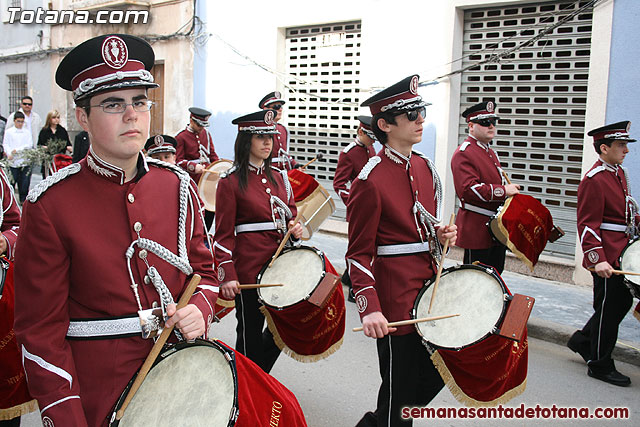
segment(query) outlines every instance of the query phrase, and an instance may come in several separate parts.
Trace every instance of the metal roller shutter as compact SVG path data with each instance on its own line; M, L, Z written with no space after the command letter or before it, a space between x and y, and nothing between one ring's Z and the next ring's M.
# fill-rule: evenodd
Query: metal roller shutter
M285 120L290 133L290 152L298 162L305 163L315 157L316 153L323 153L323 159L315 162L307 168L307 172L314 176L324 188L330 192L336 203L337 210L334 216L343 219L345 215L345 206L333 190L332 182L339 155L342 149L353 140L357 126L358 105L360 101L359 88L360 84L360 49L361 27L360 21L290 28L286 30L285 50L286 54L285 70L287 74L287 83Z
M481 65L463 73L461 88L461 111L478 102L492 100L497 103L500 120L493 146L512 181L521 185L524 192L537 198L550 210L556 224L564 229L566 236L552 244L548 244L544 253L573 259L575 250L577 188L581 178L581 169L592 24L592 9L589 8L532 45L517 51L500 62ZM539 33L541 29L556 22L564 16L589 2L560 2L556 1L467 10L464 15L463 68L496 53L516 46ZM467 134L466 125L461 117L459 129L460 142Z

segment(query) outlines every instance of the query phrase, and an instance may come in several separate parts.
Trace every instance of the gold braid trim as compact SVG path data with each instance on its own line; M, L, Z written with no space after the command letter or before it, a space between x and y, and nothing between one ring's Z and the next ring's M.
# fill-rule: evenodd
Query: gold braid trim
M32 412L38 409L37 401L34 398L33 400L14 406L10 408L0 409L0 421L13 419Z
M217 298L216 300L216 304L221 305L219 306L230 308L234 308L235 306L235 301L233 300L226 300L221 298Z
M269 329L273 336L275 343L281 351L295 360L304 363L312 363L326 358L337 351L341 346L344 340L344 336L340 338L340 340L335 343L322 353L314 355L306 355L298 354L287 346L282 339L270 314L266 307L262 306L261 305L260 310L265 317Z
M491 401L479 401L467 395L456 383L440 354L436 351L431 356L431 360L438 371L440 375L452 394L458 401L466 406L473 407L491 407L506 403L524 392L526 388L527 378L519 385L506 392L501 396Z

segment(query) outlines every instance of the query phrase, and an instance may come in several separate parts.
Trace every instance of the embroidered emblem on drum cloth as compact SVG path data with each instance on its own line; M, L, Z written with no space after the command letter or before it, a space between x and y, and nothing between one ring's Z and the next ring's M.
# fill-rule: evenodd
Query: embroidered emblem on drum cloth
M91 156L87 156L87 163L88 165L96 174L101 175L108 177L112 177L115 176L115 173L107 169L97 165Z
M591 251L588 255L588 260L592 263L594 264L598 262L599 260L599 254L595 251Z
M500 187L498 187L494 189L494 194L496 197L500 197L504 196L504 189Z
M356 298L356 303L359 314L360 313L364 312L366 310L368 303L367 298L363 295L358 295Z
M217 274L218 278L219 281L223 281L225 277L225 271L223 267L219 265Z
M331 305L327 306L327 309L325 313L325 318L330 321L336 318L337 312L336 308L334 304L329 304Z
M45 415L42 419L42 423L43 427L55 427L55 425L53 421L50 417L46 416Z
M361 170L357 178L361 180L365 180L369 177L368 176L375 166L381 162L381 158L378 156L372 156Z

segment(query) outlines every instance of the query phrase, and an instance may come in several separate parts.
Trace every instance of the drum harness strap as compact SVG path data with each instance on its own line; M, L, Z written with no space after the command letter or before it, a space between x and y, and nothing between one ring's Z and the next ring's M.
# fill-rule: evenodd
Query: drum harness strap
M640 213L640 209L637 202L631 195L631 189L628 174L626 169L621 166L620 167L624 172L627 188L625 196L625 205L626 227L625 232L629 238L633 238L636 236L640 235L640 229L636 226L635 221L635 217Z

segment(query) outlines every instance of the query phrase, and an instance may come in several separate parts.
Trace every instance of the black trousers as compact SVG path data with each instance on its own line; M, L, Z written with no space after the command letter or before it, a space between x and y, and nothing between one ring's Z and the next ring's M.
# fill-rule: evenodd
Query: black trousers
M387 427L400 426L404 427L414 425L411 419L402 420L402 408L407 407L424 407L443 389L444 384L417 332L414 332L406 335L394 336L389 335L377 340L377 348L380 373L382 380L377 399L377 408L374 414L368 413L357 426L368 426Z
M21 423L21 417L17 417L10 420L6 420L0 421L0 427L19 427Z
M576 344L581 353L590 355L588 366L592 371L605 374L614 370L615 366L611 355L617 341L619 325L631 307L633 298L621 275L613 275L608 279L602 278L594 273L592 273L594 284L593 290L594 298L593 307L595 312L582 329L572 336L572 342Z
M261 304L259 303L256 289L243 290L235 297L237 325L237 339L235 349L245 355L259 366L267 373L269 373L276 361L280 353L280 350L275 343L272 335L268 328L265 328L265 319L259 308Z
M205 210L204 213L205 231L209 234L210 230L215 218L215 212L210 212L212 211Z
M504 269L506 252L506 246L499 244L486 249L465 249L464 254L464 264L472 264L474 261L478 261L482 263L494 267L501 275Z

